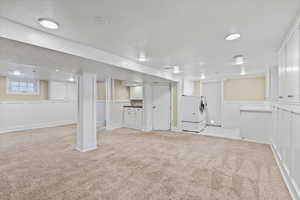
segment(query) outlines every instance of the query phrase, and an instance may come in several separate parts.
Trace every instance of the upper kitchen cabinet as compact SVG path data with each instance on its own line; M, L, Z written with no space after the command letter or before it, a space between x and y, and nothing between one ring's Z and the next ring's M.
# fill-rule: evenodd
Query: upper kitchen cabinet
M300 45L299 38L299 26L297 25L290 33L280 49L278 59L279 63L279 99L281 100L293 102L297 102L300 100L299 97L299 88L300 90L299 83L299 49Z
M141 86L133 86L135 87L130 87L130 99L133 100L142 100L143 98L143 87Z

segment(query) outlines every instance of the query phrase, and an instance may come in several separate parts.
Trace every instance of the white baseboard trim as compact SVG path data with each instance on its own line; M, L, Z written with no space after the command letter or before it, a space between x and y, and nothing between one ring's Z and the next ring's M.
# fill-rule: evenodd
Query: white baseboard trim
M104 127L105 125L105 121L98 121L96 122L97 126L98 127Z
M176 127L172 127L171 130L171 131L178 132L182 132L182 129Z
M106 129L106 127L104 126L97 126L97 131L107 130Z
M241 137L239 138L244 141L256 143L261 144L265 144L269 145L272 143L268 142L264 142L255 140L248 139Z
M97 149L97 146L93 147L91 147L86 149L82 149L78 147L75 148L77 151L85 153L83 152L86 152L91 151Z
M272 151L278 167L279 167L280 171L286 185L291 196L293 200L300 200L300 194L299 190L296 185L294 181L289 175L284 166L281 159L280 158L276 148L273 144L270 144Z
M19 131L29 130L42 128L46 128L60 126L75 124L77 122L73 120L66 120L66 121L48 122L36 124L28 125L24 125L16 126L12 127L0 128L0 134L12 132Z

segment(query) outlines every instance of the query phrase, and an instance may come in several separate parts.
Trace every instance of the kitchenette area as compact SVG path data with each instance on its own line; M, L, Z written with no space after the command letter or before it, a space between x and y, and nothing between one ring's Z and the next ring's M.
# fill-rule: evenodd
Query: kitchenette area
M136 129L140 129L140 131L143 127L143 101L143 86L140 84L135 84L128 84L129 90L130 105L124 105L123 108L123 127L128 128Z

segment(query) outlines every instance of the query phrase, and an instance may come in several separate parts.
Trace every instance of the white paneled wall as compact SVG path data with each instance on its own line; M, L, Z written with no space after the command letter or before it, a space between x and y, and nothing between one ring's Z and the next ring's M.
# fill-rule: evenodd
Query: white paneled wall
M273 109L272 120L273 130L270 138L275 156L280 167L283 175L291 193L294 197L294 199L300 199L300 136L300 111L299 106L288 106L278 104L280 105L274 105Z
M240 107L245 106L257 106L262 107L271 105L269 104L271 103L264 101L224 101L222 104L222 127L227 128L239 128L240 126Z
M105 102L107 101L104 100L97 100L96 105L96 114L97 126L100 127L104 127L105 125L106 104Z
M12 101L0 102L0 133L22 130L55 126L76 123L76 113L77 115L76 102L74 101L49 101Z
M111 104L111 113L112 127L115 128L119 128L123 127L123 106L127 106L130 105L130 100L113 100Z

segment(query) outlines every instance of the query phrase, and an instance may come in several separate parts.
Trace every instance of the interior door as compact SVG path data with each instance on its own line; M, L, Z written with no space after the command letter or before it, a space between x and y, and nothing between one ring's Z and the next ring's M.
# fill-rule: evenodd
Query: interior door
M216 81L212 82L207 82L203 83L203 94L206 98L207 104L207 124L212 125L221 126L221 90L221 82L219 81Z
M170 125L171 105L171 100L170 87L168 86L153 86L152 89L153 114L153 119L153 130L168 130L170 129Z

